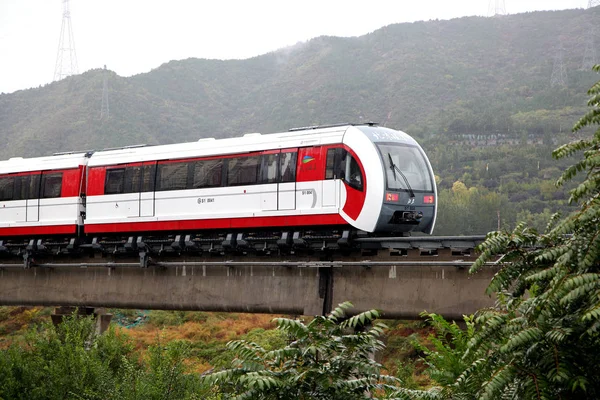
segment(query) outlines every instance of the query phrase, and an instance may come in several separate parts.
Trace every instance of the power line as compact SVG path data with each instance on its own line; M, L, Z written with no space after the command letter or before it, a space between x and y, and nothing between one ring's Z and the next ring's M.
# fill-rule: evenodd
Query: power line
M69 4L69 0L63 0L63 12L60 36L54 75L54 81L60 80L65 77L78 73L78 66L72 29L70 9Z
M589 0L588 3L588 7L586 8L590 8L595 7L600 5L600 0Z

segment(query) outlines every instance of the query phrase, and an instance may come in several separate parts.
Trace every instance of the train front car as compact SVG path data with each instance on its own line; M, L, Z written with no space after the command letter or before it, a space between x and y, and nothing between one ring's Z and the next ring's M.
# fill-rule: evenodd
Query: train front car
M420 146L413 138L403 132L381 127L365 125L350 127L346 132L343 140L346 145L355 151L365 171L367 185L363 208L358 216L353 219L353 225L368 232L395 234L411 232L420 232L431 234L435 224L437 209L437 190L433 173L429 160ZM342 215L347 218L347 205L342 211Z

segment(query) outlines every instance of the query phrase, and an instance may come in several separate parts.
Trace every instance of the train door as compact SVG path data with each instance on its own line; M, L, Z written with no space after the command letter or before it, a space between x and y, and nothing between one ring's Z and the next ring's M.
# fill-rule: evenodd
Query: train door
M345 166L346 150L339 148L332 149L328 149L327 152L325 178L323 182L323 207L340 207L340 202L342 180L345 178Z
M262 184L266 185L261 194L261 208L263 211L286 210L292 210L296 208L296 171L297 149L287 149L282 151L270 152L263 154L261 167L262 175L260 180Z
M156 160L151 162L144 162L142 165L142 169L141 186L139 196L139 213L140 217L150 217L155 215L155 193L156 171Z
M279 160L279 172L278 195L278 210L292 210L296 209L296 176L297 154L297 149L293 149L291 150L283 150L280 155Z
M278 210L278 187L279 163L280 153L278 149L277 151L271 151L263 153L261 157L260 174L259 181L261 185L263 185L260 193L261 201L261 211L273 211Z
M29 186L29 188L26 203L26 221L30 222L34 222L39 221L40 194L41 174L35 174L27 177L27 179L23 183Z

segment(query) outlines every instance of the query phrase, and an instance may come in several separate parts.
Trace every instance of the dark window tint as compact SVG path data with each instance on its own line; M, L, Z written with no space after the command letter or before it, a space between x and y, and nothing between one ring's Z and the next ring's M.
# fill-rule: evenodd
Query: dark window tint
M195 188L200 188L217 187L221 186L222 176L222 170L223 160L208 160L206 161L199 161L195 163L192 187Z
M181 190L187 188L188 166L188 163L170 163L168 164L162 164L158 166L158 180L157 189L158 191L173 190Z
M42 198L55 198L60 197L61 193L62 183L62 173L54 173L50 174L42 174Z
M141 177L142 168L138 166L133 167L128 167L125 169L124 184L124 193L136 193L140 191Z
M106 176L105 187L104 194L118 194L123 193L124 188L124 184L125 168L120 168L118 169L110 169L106 170Z
M258 180L258 173L260 165L260 157L256 156L254 157L232 158L228 160L228 186L257 184Z
M9 200L13 200L14 186L14 177L2 177L4 178L0 178L0 200L4 201Z
M278 178L278 164L279 154L270 154L262 156L261 178L260 183L276 183Z
M40 197L40 185L41 177L40 173L35 175L31 175L30 177L29 184L28 199L39 199Z
M296 174L297 152L289 152L287 153L281 153L280 160L281 182L294 182L296 179Z
M31 176L27 175L25 176L21 176L16 178L15 183L15 199L21 200L28 199L29 184Z
M347 157L346 176L348 177L347 182L350 186L358 190L363 191L363 177L358 163L354 157Z
M326 166L326 170L325 179L345 179L346 171L346 159L347 151L340 148L334 149L329 149L327 153Z
M155 191L155 185L156 165L145 165L142 169L142 186L141 191L146 192Z

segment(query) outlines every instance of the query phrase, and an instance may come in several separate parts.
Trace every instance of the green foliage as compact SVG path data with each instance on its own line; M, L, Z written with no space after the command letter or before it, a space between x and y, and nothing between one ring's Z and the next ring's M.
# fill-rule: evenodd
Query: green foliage
M468 398L489 399L507 398L516 399L591 399L600 397L600 372L597 367L597 361L600 356L600 218L600 204L598 200L600 185L600 127L591 139L581 140L560 147L552 154L558 159L583 153L583 160L566 169L557 185L562 185L581 173L585 174L583 181L570 192L571 202L580 204L580 209L563 219L554 216L542 234L520 222L513 231L491 232L479 248L481 255L471 268L472 273L485 267L485 263L500 255L501 269L492 280L487 291L497 297L496 307L478 312L475 320L477 329L472 333L461 360L471 366L460 365L456 370L465 369L454 382L438 380L441 385L438 392L443 398L463 398L465 394L457 385L465 380L478 383L471 387ZM574 126L575 132L600 123L600 81L589 90L591 110ZM436 348L435 354L447 364L456 359L448 344ZM450 333L451 338L462 338L464 334L455 331ZM453 371L452 364L443 368L442 372ZM593 69L600 72L600 65Z
M57 327L48 322L40 326L38 330L29 332L24 346L14 345L0 352L0 399L155 399L183 399L206 398L200 395L209 389L201 385L198 380L185 373L184 361L189 353L187 345L175 341L165 346L160 344L150 347L146 361L142 362L134 351L131 341L124 335L117 334L113 328L101 335L96 334L94 321L90 318L81 318L74 314L65 318Z
M348 318L345 314L352 304L346 302L341 304L326 317L318 316L307 323L300 320L284 318L276 318L277 328L288 336L288 343L276 349L268 350L255 343L243 340L228 342L228 349L236 355L232 368L210 373L204 377L205 382L218 386L219 391L236 399L352 399L383 398L399 383L396 378L381 373L382 366L371 358L373 353L385 347L379 338L386 326L375 320L381 315L375 310L367 311Z

